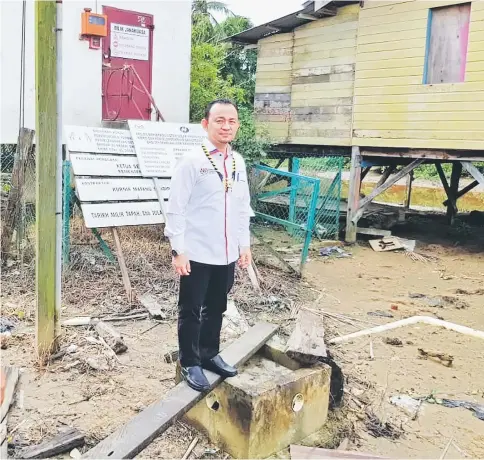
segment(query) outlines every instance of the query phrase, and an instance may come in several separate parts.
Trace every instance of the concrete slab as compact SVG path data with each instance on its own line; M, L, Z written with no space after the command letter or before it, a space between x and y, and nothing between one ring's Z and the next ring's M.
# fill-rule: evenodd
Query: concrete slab
M322 428L327 419L331 368L323 364L308 368L298 369L293 371L261 356L255 356L239 370L239 375L233 378L227 379L210 393L184 416L185 420L199 430L207 434L211 441L235 458L264 458L289 446L303 439Z

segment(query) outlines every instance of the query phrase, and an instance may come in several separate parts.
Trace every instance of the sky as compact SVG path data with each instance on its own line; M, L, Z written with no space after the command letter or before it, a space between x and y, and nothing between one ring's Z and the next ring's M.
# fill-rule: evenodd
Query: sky
M301 9L304 0L225 0L224 3L226 3L230 10L235 14L247 17L256 25L259 25L297 11Z

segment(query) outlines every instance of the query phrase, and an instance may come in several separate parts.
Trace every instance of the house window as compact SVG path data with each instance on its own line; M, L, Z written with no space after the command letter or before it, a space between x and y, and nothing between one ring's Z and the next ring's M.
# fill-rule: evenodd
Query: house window
M467 57L471 3L462 4L435 8L429 10L426 54L423 83L427 84L450 83L461 82L465 81L465 73Z

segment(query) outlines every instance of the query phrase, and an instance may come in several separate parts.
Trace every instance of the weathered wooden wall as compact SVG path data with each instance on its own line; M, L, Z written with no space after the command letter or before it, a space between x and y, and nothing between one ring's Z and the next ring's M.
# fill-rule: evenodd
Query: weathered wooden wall
M289 133L291 143L302 144L351 145L352 112L359 4L339 8L336 16L315 21L295 29L294 38L291 103L291 121Z
M352 111L359 5L352 5L340 8L336 16L315 21L300 27L289 33L276 35L259 41L255 104L258 123L277 142L298 144L351 145Z
M484 144L484 1L472 1L465 82L460 83L423 85L429 8L465 3L461 0L423 1L406 1L380 2L366 1L360 12L358 33L353 126L353 145L360 146L459 149L482 149Z
M266 132L274 142L284 143L288 142L289 132L291 91L294 32L272 36L259 41L258 46L258 55L256 79L255 109L258 124L258 128Z

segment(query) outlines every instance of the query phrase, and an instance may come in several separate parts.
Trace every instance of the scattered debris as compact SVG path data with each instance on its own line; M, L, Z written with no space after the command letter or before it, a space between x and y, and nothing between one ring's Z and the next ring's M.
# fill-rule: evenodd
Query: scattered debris
M9 367L3 366L0 368L1 382L1 398L0 421L0 448L1 458L7 458L8 443L7 432L8 413L11 405L14 399L16 388L19 378L19 370L14 367Z
M402 347L403 345L403 343L401 339L397 338L384 337L383 339L383 343L394 346Z
M435 296L431 297L424 294L418 293L409 293L409 297L413 299L419 299L423 302L428 306L433 307L443 308L446 306L453 306L458 309L462 309L469 308L469 304L465 301L457 297L449 296Z
M9 319L5 317L0 317L0 334L3 334L7 332L11 333L12 331L16 326L14 322Z
M399 439L403 433L402 430L397 428L388 422L383 423L373 412L367 410L366 414L365 425L370 435L376 438L383 437L394 440Z
M179 350L177 349L172 351L164 354L164 361L169 364L174 363L179 359Z
M373 250L377 252L382 252L398 250L404 248L403 244L400 242L399 238L395 237L385 237L381 239L371 240L370 239L369 243Z
M51 362L62 358L67 355L73 354L78 351L78 346L74 344L72 344L62 349L58 352L52 355L51 354L50 360Z
M440 363L447 367L452 367L454 357L450 355L445 353L435 352L426 351L421 348L418 348L419 358L424 359L431 358L435 358L436 361Z
M26 448L21 451L20 458L26 459L45 458L50 458L84 445L84 435L75 428L70 428L58 434L56 437L37 446Z
M474 291L470 291L463 289L462 289L459 288L454 291L456 293L454 294L471 295L484 295L484 289L481 288Z
M416 420L420 409L422 405L423 401L422 399L418 400L407 395L395 395L390 398L390 402L394 405L401 408L408 414L412 417L412 420Z
M186 460L195 447L199 440L198 437L195 437L190 444L186 451L181 460Z
M314 364L318 362L321 357L327 357L327 352L324 337L324 327L322 315L318 315L311 311L301 309L298 314L295 327L287 342L286 353L293 359L305 365Z
M150 294L146 293L138 297L138 299L143 306L148 310L149 314L152 319L161 320L167 319L167 314L164 312L154 296Z
M378 310L377 311L373 311L366 313L370 316L375 316L389 318L394 318L394 314L393 316L391 313Z
M115 354L120 354L126 352L128 348L125 343L123 338L119 332L109 325L102 321L95 322L95 329L101 339L102 338L106 343L113 350Z
M363 453L354 451L349 451L337 449L329 449L313 447L309 447L298 445L290 445L290 455L292 459L305 459L309 460L338 458L343 459L383 459L387 458L367 453Z
M352 254L345 251L341 248L337 246L330 246L332 247L327 247L321 248L319 252L320 256L327 257L334 256L337 258L345 258L352 257Z
M435 398L434 396L429 396L431 397L423 398L429 403L434 404L438 404L448 408L462 408L467 409L473 412L475 417L476 417L480 420L484 421L484 405L468 401L460 400L456 400Z

